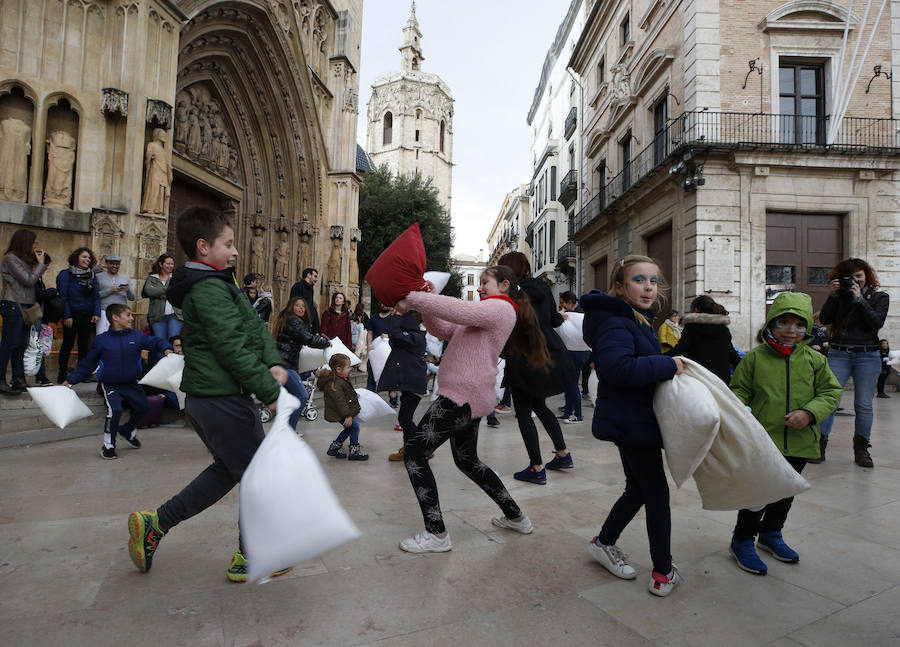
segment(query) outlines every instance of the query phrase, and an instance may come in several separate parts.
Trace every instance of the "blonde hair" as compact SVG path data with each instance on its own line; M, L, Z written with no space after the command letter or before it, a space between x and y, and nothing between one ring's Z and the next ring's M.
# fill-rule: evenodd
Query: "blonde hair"
M608 293L609 295L621 298L616 291L617 287L624 286L627 276L628 269L632 266L639 263L648 263L657 266L658 286L658 291L656 300L653 305L661 309L667 302L666 293L669 287L657 261L648 256L632 254L617 260L610 275ZM634 310L634 317L639 324L652 325L642 314Z

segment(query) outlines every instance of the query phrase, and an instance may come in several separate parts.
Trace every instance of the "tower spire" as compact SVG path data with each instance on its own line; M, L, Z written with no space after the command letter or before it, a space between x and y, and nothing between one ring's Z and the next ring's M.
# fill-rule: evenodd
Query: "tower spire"
M411 13L403 30L404 38L403 45L399 48L401 53L402 63L402 71L407 72L416 71L420 70L420 65L424 58L421 48L421 42L422 35L420 31L415 11L415 1L413 0L411 7Z

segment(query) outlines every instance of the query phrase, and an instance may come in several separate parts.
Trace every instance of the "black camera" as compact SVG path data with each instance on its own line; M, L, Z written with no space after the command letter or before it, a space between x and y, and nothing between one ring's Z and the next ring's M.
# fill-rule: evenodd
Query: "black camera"
M849 292L853 286L857 284L855 279L851 276L845 276L839 278L839 288L841 292Z

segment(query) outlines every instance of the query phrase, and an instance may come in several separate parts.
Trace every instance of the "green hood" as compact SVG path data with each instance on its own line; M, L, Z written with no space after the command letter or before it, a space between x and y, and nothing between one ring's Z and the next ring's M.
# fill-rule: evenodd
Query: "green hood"
M785 292L776 296L768 313L765 327L769 327L774 320L785 314L791 314L801 317L806 323L807 334L797 345L806 345L812 339L813 315L811 297L804 293ZM762 343L765 328L758 334L758 340Z

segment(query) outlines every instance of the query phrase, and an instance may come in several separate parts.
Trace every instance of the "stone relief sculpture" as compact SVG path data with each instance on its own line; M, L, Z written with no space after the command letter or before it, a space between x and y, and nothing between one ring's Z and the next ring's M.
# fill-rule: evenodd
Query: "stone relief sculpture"
M341 284L341 279L342 249L343 227L339 225L332 225L330 229L330 234L332 245L330 255L327 264L327 279L328 283Z
M175 120L175 148L196 163L207 168L211 171L234 181L238 181L238 153L227 117L223 111L219 100L213 96L209 89L204 84L197 84L179 92L176 99Z
M8 118L0 122L0 199L15 202L26 202L28 171L28 157L31 152L31 127L21 120L13 118Z
M47 159L47 174L44 195L43 204L50 207L69 208L72 202L73 172L75 163L76 141L70 134L64 131L54 131L48 140Z
M279 235L280 239L279 245L275 252L274 259L275 257L274 275L276 279L288 279L288 273L289 243L287 231L281 231Z
M142 213L161 215L165 215L167 207L172 179L172 171L165 146L168 138L167 133L161 127L153 130L153 140L147 146L145 157L145 176L144 197L141 209Z
M327 27L324 12L321 8L315 14L313 30L313 40L319 52L325 52L327 37L326 31Z
M250 244L251 266L251 272L259 276L265 276L265 244L263 234L263 230L259 229L255 229Z
M298 233L300 238L300 252L297 276L301 276L302 270L310 264L310 242L312 231L311 225L308 219L305 218L301 221Z
M348 280L348 284L352 286L359 285L359 271L357 255L357 250L358 242L361 238L361 230L357 228L352 228L351 232L349 248L350 248L348 265L349 264L348 272L349 276Z

